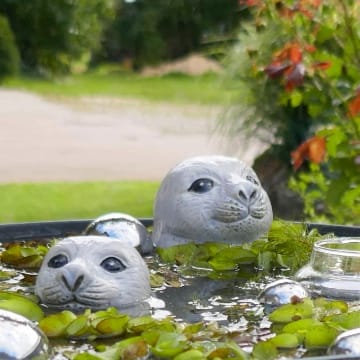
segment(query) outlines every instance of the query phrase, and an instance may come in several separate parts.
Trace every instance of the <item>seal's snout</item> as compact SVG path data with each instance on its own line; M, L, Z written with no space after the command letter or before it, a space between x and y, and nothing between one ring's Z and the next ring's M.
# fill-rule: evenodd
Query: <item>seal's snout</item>
M86 276L82 273L84 272L78 271L81 269L73 269L69 271L68 269L64 269L60 277L61 280L67 289L71 292L76 292L80 287L84 281L85 277Z
M243 204L247 206L250 205L256 201L258 195L258 191L257 187L253 184L248 182L244 182L238 185L238 195L239 201Z
M62 280L67 289L72 292L76 291L80 286L84 279L84 277L85 276L81 275L77 278L76 278L74 282L71 282L72 279L66 278L63 274L62 279Z

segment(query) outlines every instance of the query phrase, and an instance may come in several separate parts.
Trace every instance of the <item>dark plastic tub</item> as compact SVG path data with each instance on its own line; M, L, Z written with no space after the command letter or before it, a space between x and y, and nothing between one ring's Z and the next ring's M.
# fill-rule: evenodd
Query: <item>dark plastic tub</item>
M0 224L0 242L10 242L20 240L37 240L47 238L55 238L82 233L92 220L66 220L64 221L52 221L34 222L5 224ZM322 234L332 233L337 236L350 237L360 237L360 226L352 226L332 225L313 223L306 223L308 229L316 228ZM139 220L147 227L151 227L153 222L151 218L144 218Z

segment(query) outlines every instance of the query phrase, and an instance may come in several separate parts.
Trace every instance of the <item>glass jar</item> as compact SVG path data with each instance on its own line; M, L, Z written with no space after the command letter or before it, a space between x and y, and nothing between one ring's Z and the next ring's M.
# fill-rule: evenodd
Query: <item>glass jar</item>
M295 279L303 284L310 292L314 296L322 296L330 298L348 300L360 300L360 238L351 238L340 237L336 238L330 238L318 241L314 245L311 257L310 262L298 271L295 275Z

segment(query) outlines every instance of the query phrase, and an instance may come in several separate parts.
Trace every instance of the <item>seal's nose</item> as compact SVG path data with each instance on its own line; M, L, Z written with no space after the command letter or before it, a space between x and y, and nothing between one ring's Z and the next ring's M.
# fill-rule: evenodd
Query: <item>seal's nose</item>
M78 269L64 269L61 276L61 280L65 286L69 291L74 292L78 289L83 282L85 277L83 273Z
M238 185L238 195L241 202L245 205L249 205L251 204L256 200L258 192L256 185L249 182L245 182Z

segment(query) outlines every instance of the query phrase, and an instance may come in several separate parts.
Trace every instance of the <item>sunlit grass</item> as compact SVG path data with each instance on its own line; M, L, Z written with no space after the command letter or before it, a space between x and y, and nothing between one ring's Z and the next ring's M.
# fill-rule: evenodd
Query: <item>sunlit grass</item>
M228 94L221 86L221 79L215 74L208 74L200 76L188 76L179 74L175 74L159 77L144 77L134 73L120 72L107 74L97 73L92 73L72 76L62 80L52 81L39 78L24 77L9 79L2 85L5 87L30 91L49 96L69 96L73 97L82 96L105 96L138 98L153 101L163 101L184 104L182 103L211 104L220 104L227 98Z
M0 185L0 196L1 200L0 215L0 222L5 223L50 220L91 219L109 212L124 212L139 218L144 217L152 217L154 197L160 183L139 181L129 182L93 182L71 183L42 183L8 184Z

